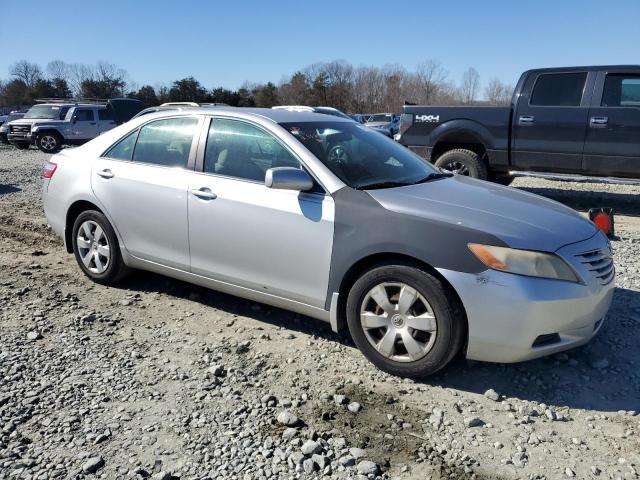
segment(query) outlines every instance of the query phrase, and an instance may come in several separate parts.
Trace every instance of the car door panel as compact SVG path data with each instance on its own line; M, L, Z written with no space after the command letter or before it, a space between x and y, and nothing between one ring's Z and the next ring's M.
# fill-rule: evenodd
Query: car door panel
M195 173L190 177L189 192L207 190L215 194L215 199L203 199L190 192L188 201L191 268L193 273L323 308L326 299L333 235L334 203L332 197L319 194L271 189L260 183L212 175Z
M78 140L88 140L96 137L99 133L97 119L97 111L89 108L77 108L73 117L76 123L72 123L70 128L72 133L71 138Z
M512 160L517 169L526 170L578 172L582 169L582 157L588 112L587 98L590 99L589 89L591 85L586 73L568 75L584 75L584 87L580 90L581 98L576 99L575 105L568 106L559 104L568 99L559 98L558 105L538 105L534 97L537 79L561 74L534 75L526 80L523 93L518 100L512 127L513 147Z
M598 79L596 86L593 105L589 111L588 128L585 142L583 166L586 173L601 175L629 177L638 177L640 173L640 74L636 73L612 72L603 72Z
M189 270L187 203L187 194L188 180L187 171L179 168L169 168L152 165L101 158L96 161L92 169L92 187L95 194L104 206L118 231L126 249L136 257L183 270Z

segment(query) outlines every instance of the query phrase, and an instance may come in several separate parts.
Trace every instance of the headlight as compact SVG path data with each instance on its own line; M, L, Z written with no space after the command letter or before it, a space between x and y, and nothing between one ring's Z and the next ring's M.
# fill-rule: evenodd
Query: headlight
M484 264L488 267L497 270L517 274L529 276L578 282L578 278L570 266L557 255L547 253L493 246L476 244L469 244L468 246L472 253Z

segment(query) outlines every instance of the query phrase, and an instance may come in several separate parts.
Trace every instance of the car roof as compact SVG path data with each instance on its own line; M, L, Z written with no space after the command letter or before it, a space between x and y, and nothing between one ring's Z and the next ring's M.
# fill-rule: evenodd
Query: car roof
M240 113L269 119L276 123L299 122L335 121L342 122L352 122L352 120L325 114L307 111L293 111L284 109L246 107L210 106L212 107L195 107L182 110L175 110L169 109L156 112L146 115L149 118L159 118L165 116L183 115L186 113L199 113L210 114L215 112Z
M541 68L529 69L524 73L537 72L544 73L565 72L570 73L573 71L588 71L586 72L597 71L622 70L629 70L634 71L640 70L640 65L592 65L590 66L579 66L557 67Z

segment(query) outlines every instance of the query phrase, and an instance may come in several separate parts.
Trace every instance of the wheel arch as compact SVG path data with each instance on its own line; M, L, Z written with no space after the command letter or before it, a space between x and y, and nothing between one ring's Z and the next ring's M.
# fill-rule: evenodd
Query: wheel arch
M455 289L451 284L437 269L425 262L417 258L408 255L389 252L379 252L362 257L351 265L341 280L338 292L336 323L336 331L340 331L346 329L347 324L346 317L346 305L349 292L354 283L367 271L379 266L388 265L404 265L418 268L432 275L440 280L457 301L461 312L463 313L465 325L465 335L467 335L468 329L468 321L466 311L463 302Z
M438 157L450 150L457 149L466 149L478 154L479 158L484 158L488 151L493 147L493 143L491 133L483 126L476 122L465 120L454 120L441 125L432 132L432 142L431 161L435 162Z
M73 253L72 236L74 223L78 216L83 212L89 210L94 210L104 214L101 208L94 203L87 200L77 200L71 204L67 211L65 220L64 239L65 246L68 253Z

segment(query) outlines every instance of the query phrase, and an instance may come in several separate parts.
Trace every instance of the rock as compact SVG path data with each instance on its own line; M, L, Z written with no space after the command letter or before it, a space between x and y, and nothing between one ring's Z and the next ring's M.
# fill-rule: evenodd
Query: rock
M319 470L324 470L326 466L330 465L330 459L326 456L318 454L313 454L311 458L316 465L317 465Z
M366 452L362 448L353 447L349 449L349 452L356 460L365 456Z
M82 469L83 472L89 474L94 473L104 466L104 462L103 458L99 456L95 456L90 458L83 464Z
M444 413L441 409L437 408L433 408L432 413L429 419L429 423L433 425L435 429L438 429L442 424L444 417Z
M315 465L314 461L310 458L307 458L307 459L303 461L303 469L305 473L309 474L313 473L315 469Z
M321 445L317 442L312 440L308 440L302 445L301 450L304 455L309 456L313 454L316 454L321 453L322 449Z
M342 457L340 457L338 461L342 466L346 467L350 467L355 465L355 460L352 456L348 455Z
M350 412L354 413L358 413L362 408L362 406L357 402L350 402L347 408Z
M358 463L357 468L358 473L364 475L377 474L378 470L378 466L376 463L366 460L365 460Z
M500 398L500 395L493 389L488 389L484 394L485 397L489 399L497 402Z
M43 338L39 331L31 331L27 333L27 339L31 341L39 340L39 339Z
M347 403L347 398L345 395L337 394L333 396L334 401L336 405L342 405L346 403Z
M297 424L299 420L297 416L288 410L284 410L278 414L277 419L278 423L282 425L289 426L289 427L293 426Z
M221 365L216 364L211 366L207 369L209 373L217 377L220 377L225 376L225 370L223 366Z
M282 439L288 441L295 437L299 431L295 428L289 427L282 433Z
M590 469L593 475L596 476L600 475L601 471L602 470L595 466L591 466Z
M151 476L152 480L171 480L171 474L165 471L161 471Z
M480 419L481 418L475 417L467 417L469 418L465 418L464 423L467 428L479 427L484 425L485 422Z
M568 466L565 470L565 472L566 476L571 477L575 477L575 472L570 468Z

